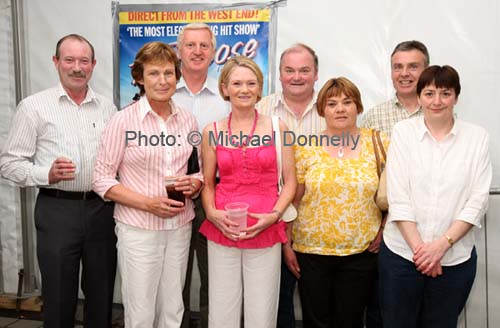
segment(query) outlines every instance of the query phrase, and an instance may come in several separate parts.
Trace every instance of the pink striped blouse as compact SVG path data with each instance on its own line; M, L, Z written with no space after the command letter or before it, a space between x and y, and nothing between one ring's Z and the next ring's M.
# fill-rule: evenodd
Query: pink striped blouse
M185 175L187 171L187 162L193 148L188 142L188 133L199 130L194 116L181 108L171 101L172 113L166 121L161 118L152 110L145 96L141 99L115 114L107 125L102 136L94 170L93 183L93 190L103 197L110 188L120 183L130 189L150 197L166 196L166 191L163 184L163 177L175 175ZM170 230L175 229L191 221L195 216L191 199L186 198L185 211L174 217L166 219L158 217L151 213L122 205L116 204L114 214L115 219L125 224L148 230ZM202 172L191 175L203 181Z

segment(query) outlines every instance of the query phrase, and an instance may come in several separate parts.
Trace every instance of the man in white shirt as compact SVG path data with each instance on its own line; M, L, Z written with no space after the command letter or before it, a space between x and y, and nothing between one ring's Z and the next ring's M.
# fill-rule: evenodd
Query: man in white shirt
M305 44L296 44L287 49L281 54L280 63L280 79L283 92L270 95L262 99L257 105L257 110L261 113L271 116L275 115L280 117L285 122L289 129L295 133L304 135L317 134L325 129L326 125L324 118L318 115L316 104L317 96L314 91L314 85L318 78L318 59L315 51ZM295 328L295 319L293 297L296 281L300 276L300 269L294 252L291 246L291 239L283 246L283 256L281 276L277 327Z
M173 97L174 102L186 110L194 114L201 132L206 125L224 118L229 115L229 103L224 101L219 94L217 81L208 76L208 69L215 55L216 47L215 36L209 26L203 23L192 23L185 26L179 34L177 41L178 52L181 62L182 77L177 86L177 90ZM192 225L192 234L190 251L185 285L183 290L184 308L184 316L181 328L186 328L190 326L190 291L193 263L193 256L195 249L200 276L200 305L201 327L208 328L208 273L207 240L198 230L206 217L201 202L201 197L195 201L195 211L196 215Z
M6 144L0 156L0 175L22 187L35 186L40 187L35 209L35 221L37 232L37 252L42 281L43 315L44 327L59 328L73 327L78 296L80 260L82 264L82 278L81 285L85 296L84 313L85 327L110 327L114 283L116 268L116 241L113 216L114 202L105 202L92 191L92 173L100 136L105 124L116 111L113 103L93 91L88 84L96 63L93 46L83 36L72 34L61 38L57 44L53 61L60 78L60 85L28 97L19 104Z

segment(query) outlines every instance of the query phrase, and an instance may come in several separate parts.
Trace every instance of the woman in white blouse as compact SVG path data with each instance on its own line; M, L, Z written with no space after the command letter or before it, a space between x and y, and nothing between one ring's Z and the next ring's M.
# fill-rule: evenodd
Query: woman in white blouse
M458 317L465 304L475 277L477 258L476 254L473 227L480 227L480 221L487 207L488 197L492 175L488 147L488 134L483 128L457 119L453 110L460 92L459 74L451 66L430 66L422 73L417 85L419 101L424 113L423 117L402 121L395 126L388 156L387 170L390 212L384 233L379 258L381 309L385 327L456 327Z

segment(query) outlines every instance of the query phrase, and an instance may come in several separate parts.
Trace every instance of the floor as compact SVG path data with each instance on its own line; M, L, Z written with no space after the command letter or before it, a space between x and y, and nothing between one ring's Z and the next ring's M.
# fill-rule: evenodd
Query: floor
M17 312L14 310L8 310L0 309L0 328L43 328L41 313L35 312L25 312L27 311ZM112 327L115 328L124 328L123 319L123 309L121 305L115 305L113 310ZM81 321L82 315L82 307L80 303L77 310L76 320L77 324L74 328L84 328ZM199 328L199 322L198 313L192 313L191 324L191 328ZM301 328L302 325L301 321L296 321L296 328Z
M0 309L0 328L39 328L43 327L42 315L38 312L34 312L24 311L18 312L14 310L10 310ZM124 328L123 319L123 306L114 304L112 319L112 328ZM80 301L77 310L75 328L83 328L82 322L83 314L83 307Z

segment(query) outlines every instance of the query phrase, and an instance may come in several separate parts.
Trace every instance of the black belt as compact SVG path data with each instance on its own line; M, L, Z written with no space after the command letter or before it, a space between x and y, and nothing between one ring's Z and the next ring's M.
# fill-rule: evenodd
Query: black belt
M95 199L99 197L94 191L83 192L65 191L57 189L40 188L39 190L40 194L41 194L52 197L65 199L78 200L88 200Z

